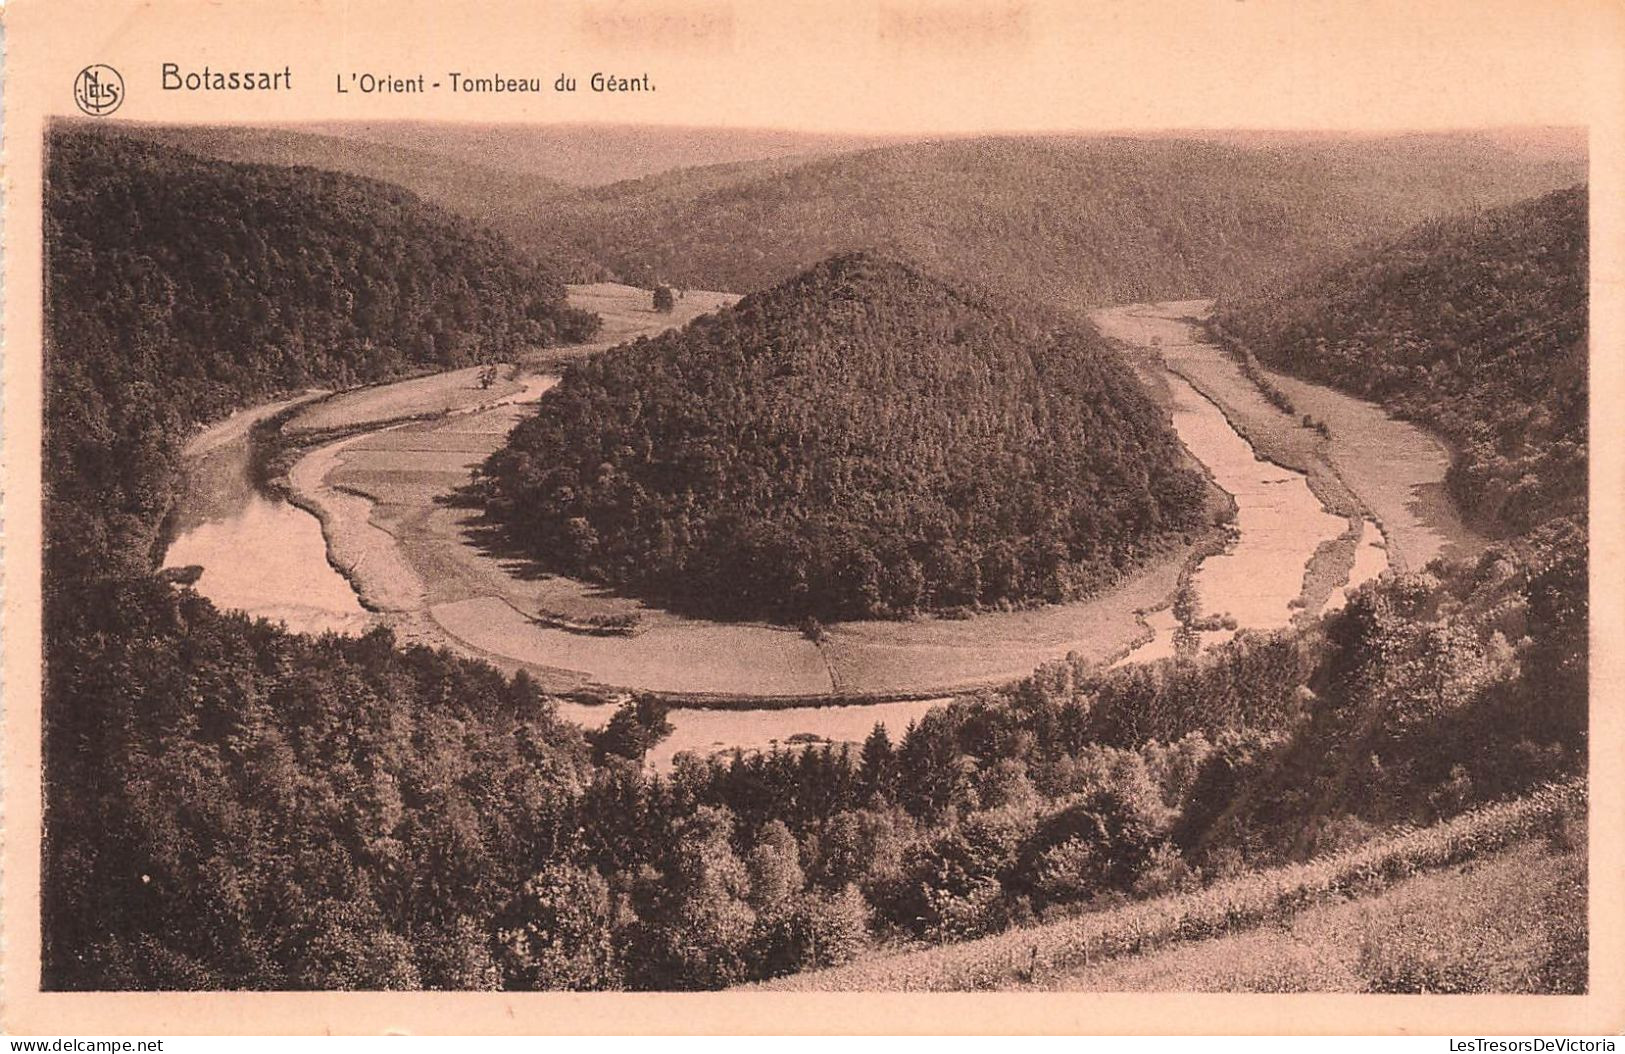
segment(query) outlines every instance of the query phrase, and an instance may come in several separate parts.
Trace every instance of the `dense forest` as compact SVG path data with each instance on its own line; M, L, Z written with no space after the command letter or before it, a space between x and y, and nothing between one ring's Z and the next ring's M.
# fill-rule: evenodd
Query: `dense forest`
M1588 217L1586 188L1575 187L1512 206L1426 224L1395 241L1375 247L1272 293L1224 301L1214 313L1213 328L1222 339L1283 371L1373 399L1403 416L1436 428L1460 448L1447 482L1456 500L1484 527L1517 534L1555 515L1585 514L1587 482Z
M1364 587L1340 613L1280 635L1248 635L1196 659L1104 671L1061 661L1006 689L958 699L907 729L878 729L857 752L825 746L719 758L680 757L672 773L655 777L639 763L667 729L661 700L639 696L590 736L564 721L528 678L374 634L308 637L215 608L188 587L156 578L153 546L181 443L197 423L270 392L497 354L520 342L585 334L591 320L562 311L554 284L489 238L398 191L343 177L211 163L111 138L59 134L51 144L46 223L45 814L41 978L46 989L706 989L841 962L879 950L951 940L1209 883L1247 868L1326 853L1396 824L1429 822L1583 769L1586 753L1587 626L1585 532L1568 517L1492 547L1479 558ZM846 262L915 298L914 325L953 320L971 348L996 351L1019 327L891 264ZM1552 956L1550 990L1583 988L1584 955ZM1115 383L1111 359L1082 354L1081 392ZM861 335L861 296L819 316ZM1168 442L1159 422L1141 435L1148 451ZM738 316L705 323L731 333Z
M432 695L396 661L388 685L366 686L346 670L342 643L309 641L220 616L194 595L172 596L152 579L160 526L172 497L180 447L196 425L257 399L310 385L343 385L503 356L521 347L586 338L598 320L566 306L556 274L515 255L504 242L392 186L329 173L220 163L117 136L58 129L48 138L45 199L45 676L47 980L117 985L129 956L157 955L146 978L169 987L207 984L180 956L143 934L183 925L253 969L258 922L222 915L247 903L232 882L279 897L264 922L293 904L275 876L291 874L321 903L323 846L285 844L276 863L263 856L209 864L224 887L189 874L185 890L162 884L167 869L139 866L181 830L193 805L208 813L196 841L168 843L177 850L267 835L261 823L285 823L306 779L289 764L318 768L323 762L257 739L255 706L288 704L310 688L353 719L366 717L349 706L371 690L423 704ZM292 782L256 784L256 814L225 816L211 780L225 759L194 770L192 744L230 727L259 753L230 762L256 782L283 768ZM349 940L345 913L366 909L365 899L341 894L324 908L337 939ZM204 790L208 799L184 805L161 788L169 780ZM346 684L300 680L315 666L330 666ZM444 711L452 729L460 706L480 707L472 687ZM233 628L213 638L221 652L204 643L212 625ZM555 736L568 760L573 731ZM122 773L115 781L93 775L110 765ZM172 613L169 635L153 618ZM235 665L258 654L253 672Z
M83 121L73 125L77 131L138 139L201 157L233 162L320 169L388 182L498 233L547 262L550 271L574 281L596 281L609 277L609 272L564 239L533 236L533 232L554 230L560 201L576 197L576 188L538 174L531 166L495 165L479 153L437 151L420 148L412 135L380 135L376 140L362 136L321 134L304 127L298 129L205 125L137 125Z
M668 776L649 775L637 762L664 725L658 700L629 702L605 732L584 738L526 680L420 648L400 650L383 630L358 639L294 636L149 579L82 584L53 608L52 640L74 643L52 666L52 703L81 706L51 732L53 796L45 879L46 985L55 988L711 988L1105 908L1351 847L1397 825L1429 823L1583 770L1586 744L1586 627L1583 536L1557 527L1469 562L1369 587L1321 625L1280 635L1246 636L1197 659L1104 671L1058 661L1008 689L959 699L906 729L877 729L858 752L828 747L704 759L684 754ZM1584 955L1554 964L1553 988L1583 988Z
M1098 587L1170 536L1198 528L1205 492L1202 475L1186 466L1168 424L1123 363L1092 334L1076 329L1050 330L957 293L903 264L863 253L837 257L676 332L613 350L571 369L481 470L486 509L514 541L556 571L611 583L678 609L715 616L777 619L895 617L922 611L1035 600L1064 601Z
M346 386L425 368L443 368L502 357L523 346L581 341L596 329L596 318L565 306L563 286L553 272L516 256L502 240L391 185L321 171L232 164L203 159L120 136L59 128L48 140L46 215L48 353L46 467L49 561L62 576L113 563L144 570L168 496L178 441L191 427L258 398L315 385Z

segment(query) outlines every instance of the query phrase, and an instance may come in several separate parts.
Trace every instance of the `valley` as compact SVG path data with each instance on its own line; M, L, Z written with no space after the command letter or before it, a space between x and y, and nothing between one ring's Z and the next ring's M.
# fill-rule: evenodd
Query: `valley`
M790 988L1295 987L1560 992L1586 985L1583 850L1591 698L1587 476L1587 199L1583 148L1509 150L1489 135L989 137L929 143L695 145L686 131L604 138L565 183L554 146L588 139L524 128L353 141L297 132L64 125L50 130L46 165L41 986L54 990L698 990L785 978ZM661 172L658 158L696 149L722 163ZM1261 969L1225 971L1238 950Z
M1190 320L1207 307L1196 301L1105 309L1092 316L1104 334L1123 343L1148 384L1167 405L1184 446L1238 509L1230 538L1159 553L1119 583L1085 601L983 613L968 619L859 620L830 624L817 642L790 626L687 618L566 576L541 573L495 540L476 509L454 499L472 472L555 382L556 351L507 365L484 386L475 367L313 399L282 426L288 437L343 435L305 449L286 474L290 502L257 494L183 531L165 561L205 567L198 589L219 604L301 627L351 633L387 624L402 642L444 647L511 672L524 669L549 691L610 697L623 690L654 691L672 702L674 732L648 760L664 769L678 752L789 745L793 737L856 743L878 721L897 731L952 693L1012 682L1045 662L1071 655L1102 664L1173 657L1180 624L1173 602L1185 583L1193 596L1189 647L1213 646L1240 631L1270 631L1343 602L1345 593L1385 571L1399 553L1415 567L1440 551L1445 536L1471 543L1449 509L1416 496L1439 484L1446 466L1436 440L1367 403L1298 381L1292 390L1305 405L1327 406L1336 426L1326 440L1266 403L1227 355L1204 341ZM644 289L602 284L571 288L570 302L604 317L603 341L564 350L575 357L675 326L735 299L727 294L687 291L670 316L653 312ZM236 554L247 549L272 554L246 591L230 577ZM561 713L586 727L602 726L613 707L561 699ZM620 617L635 621L629 634L597 634L558 626ZM279 401L216 426L236 434L235 457L248 458L239 417L263 417L287 407ZM1385 459L1372 464L1355 440L1374 428L1398 438L1380 445ZM326 549L313 544L309 512L318 519ZM334 567L355 591L346 604ZM198 469L193 489L213 485Z

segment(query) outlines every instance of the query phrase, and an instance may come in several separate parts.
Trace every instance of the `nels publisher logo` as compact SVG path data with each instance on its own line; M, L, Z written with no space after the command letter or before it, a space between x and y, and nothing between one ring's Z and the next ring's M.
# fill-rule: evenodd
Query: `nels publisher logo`
M79 72L74 83L74 98L79 108L85 113L92 116L106 116L118 109L124 98L125 89L122 76L110 66L97 64L88 66Z

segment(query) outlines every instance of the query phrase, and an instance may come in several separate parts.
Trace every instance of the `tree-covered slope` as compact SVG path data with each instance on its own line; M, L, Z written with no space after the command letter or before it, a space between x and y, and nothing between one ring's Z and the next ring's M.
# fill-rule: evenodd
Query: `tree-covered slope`
M553 234L561 204L577 195L576 187L472 150L451 155L411 127L399 129L393 138L370 124L361 128L376 131L377 138L296 129L237 126L159 125L85 121L74 122L80 130L138 139L215 160L290 167L308 167L388 182L502 235L518 247L544 261L552 272L578 281L597 281L608 274L578 249Z
M1275 368L1376 400L1403 416L1435 427L1461 448L1447 482L1458 500L1484 525L1519 532L1554 516L1584 514L1587 479L1587 193L1577 186L1504 208L1433 222L1297 281L1280 292L1224 302L1214 314L1221 335Z
M552 272L516 257L504 241L393 186L320 171L221 163L115 135L59 129L49 137L46 176L47 537L53 560L97 566L112 562L145 569L180 438L188 428L255 398L312 385L349 385L419 368L440 368L500 357L524 345L582 340L596 328L596 318L565 306L563 286Z
M549 221L567 241L627 281L656 281L744 292L768 287L832 254L867 248L906 258L959 287L1085 304L1210 296L1247 291L1299 269L1336 258L1367 239L1391 236L1432 215L1518 200L1583 179L1583 165L1566 155L1513 150L1487 137L1409 136L1340 140L1283 137L1223 142L1171 137L1041 137L969 139L893 145L821 158L688 169L593 189L560 207Z
M1167 536L1195 525L1204 494L1200 476L1180 464L1180 450L1166 422L1117 357L1087 332L1042 327L960 294L900 263L857 253L836 258L675 333L621 348L574 368L483 468L488 507L513 538L557 570L609 582L684 609L737 617L881 617L963 605L1072 597L1100 584Z
M739 130L572 126L453 126L419 122L341 122L295 129L120 126L117 132L166 142L212 158L315 166L391 181L487 226L581 281L622 280L746 292L766 288L834 254L870 248L908 259L957 286L1088 304L1244 293L1300 269L1336 259L1367 239L1388 238L1431 216L1518 201L1584 179L1584 136L1550 132L1338 136L1286 133L1175 133L1133 136L1033 136L912 142Z

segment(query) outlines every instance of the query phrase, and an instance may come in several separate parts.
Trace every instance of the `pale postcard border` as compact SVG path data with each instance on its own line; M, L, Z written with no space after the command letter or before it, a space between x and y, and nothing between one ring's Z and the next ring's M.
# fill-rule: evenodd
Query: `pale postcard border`
M423 2L14 0L5 8L3 474L4 829L0 1027L11 1034L367 1033L1046 1033L1616 1033L1625 1027L1621 685L1622 606L1621 507L1625 486L1618 419L1624 317L1625 4L1612 0L586 0L493 3ZM74 75L94 62L122 70L128 90L122 120L257 124L312 119L429 119L528 123L593 122L914 134L1203 128L1418 130L1503 126L1579 126L1590 130L1592 417L1591 994L1530 997L998 994L144 993L39 993L40 647L41 142L46 119L74 113ZM338 97L328 86L338 71L650 74L657 91L637 96ZM158 91L161 62L232 69L295 68L295 91L238 98Z

